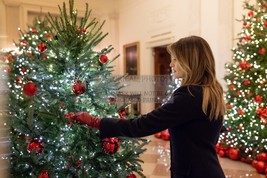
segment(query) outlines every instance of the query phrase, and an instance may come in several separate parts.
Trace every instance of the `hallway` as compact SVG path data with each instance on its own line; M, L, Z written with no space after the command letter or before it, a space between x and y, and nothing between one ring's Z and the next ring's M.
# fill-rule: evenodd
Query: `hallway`
M147 151L141 157L141 158L144 162L142 166L144 173L147 178L170 178L170 175L168 170L169 168L169 141L165 141L161 139L155 138L154 136L150 136L146 138L152 141L145 147L147 147ZM224 171L227 178L265 178L266 176L262 174L258 174L254 168L250 165L239 161L234 161L228 158L219 158Z

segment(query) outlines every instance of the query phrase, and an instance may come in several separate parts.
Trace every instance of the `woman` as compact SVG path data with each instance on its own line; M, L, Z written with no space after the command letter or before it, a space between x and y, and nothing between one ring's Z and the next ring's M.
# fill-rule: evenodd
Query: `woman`
M104 119L96 118L85 112L81 112L77 113L75 119L80 122L99 129L101 138L120 136L135 137L142 137L154 134L169 128L170 137L171 159L171 178L226 178L218 160L215 148L222 126L225 109L225 105L223 97L223 89L216 78L214 58L209 44L202 38L197 36L191 36L183 38L168 46L168 50L172 57L170 65L176 78L182 78L182 82L180 87L174 91L172 98L169 102L147 114L135 119L126 120L122 119L102 118Z

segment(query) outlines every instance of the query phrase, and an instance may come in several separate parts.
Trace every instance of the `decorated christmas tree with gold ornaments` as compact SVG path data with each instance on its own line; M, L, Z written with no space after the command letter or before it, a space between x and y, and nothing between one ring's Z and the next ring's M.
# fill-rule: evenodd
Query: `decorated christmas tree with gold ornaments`
M222 134L217 147L218 154L223 157L226 156L234 160L238 160L246 162L250 164L260 173L266 174L267 160L267 14L267 0L257 0L257 4L250 4L253 2L247 1L244 2L244 8L246 13L241 21L242 25L242 31L239 33L238 38L237 47L233 49L233 58L232 62L226 65L227 73L225 77L227 84L226 98L227 112L225 119L225 124L227 131Z
M114 138L100 139L98 130L75 122L71 119L78 111L86 111L97 117L109 117L121 119L120 107L116 102L116 95L119 89L124 86L120 82L123 77L114 77L112 73L114 69L111 64L118 56L111 58L108 54L114 49L111 45L99 50L96 48L108 34L103 33L101 29L105 22L100 23L90 16L91 11L86 3L85 15L78 19L78 12L74 7L74 1L70 0L68 8L64 2L62 7L59 6L60 16L56 17L49 14L42 20L36 20L32 26L26 31L20 30L21 38L16 44L17 50L5 52L3 59L9 64L5 70L9 76L9 110L7 116L8 120L7 127L10 127L10 171L11 177L40 178L51 178L55 177L66 178L133 178L139 175L144 177L140 163L139 155L145 151L144 145L148 142L144 139Z

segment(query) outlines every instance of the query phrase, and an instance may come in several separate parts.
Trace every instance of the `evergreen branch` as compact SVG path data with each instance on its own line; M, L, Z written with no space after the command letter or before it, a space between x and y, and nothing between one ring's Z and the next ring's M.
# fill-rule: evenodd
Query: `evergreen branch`
M84 28L87 22L89 17L90 17L91 11L92 10L88 10L89 6L88 8L88 3L86 3L86 8L84 16L81 20L80 28L80 30L83 26Z

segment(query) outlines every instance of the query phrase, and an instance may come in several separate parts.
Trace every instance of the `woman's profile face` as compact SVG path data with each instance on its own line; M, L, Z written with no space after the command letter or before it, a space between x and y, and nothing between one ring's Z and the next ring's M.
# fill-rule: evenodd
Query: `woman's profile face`
M182 78L184 77L184 73L181 66L180 65L178 61L172 58L171 61L170 66L172 69L173 74L175 78Z

